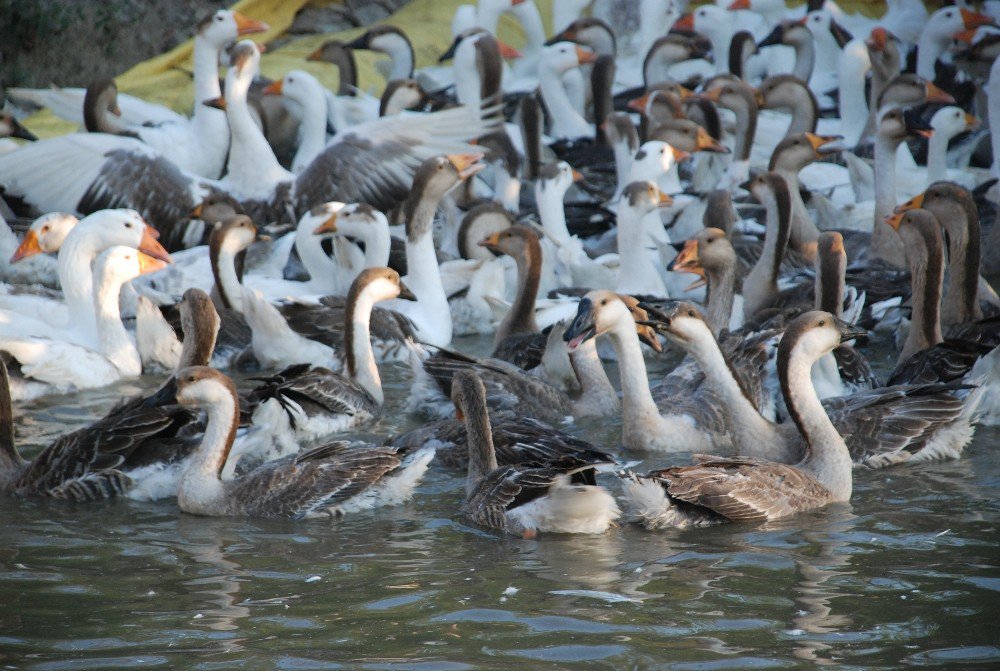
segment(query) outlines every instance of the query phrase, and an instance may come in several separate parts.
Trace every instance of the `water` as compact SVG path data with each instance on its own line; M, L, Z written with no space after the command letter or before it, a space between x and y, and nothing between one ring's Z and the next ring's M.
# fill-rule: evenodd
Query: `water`
M1000 431L980 429L962 461L918 465L881 471L856 470L853 502L761 527L730 525L700 530L649 532L628 525L598 537L546 537L533 541L497 537L464 525L457 514L463 490L461 476L433 467L412 504L334 521L274 522L205 519L179 514L173 501L139 503L123 500L84 506L46 500L0 502L5 521L0 534L0 664L6 668L57 670L133 668L248 669L674 669L685 671L788 668L881 669L912 667L975 669L1000 668L1000 580L997 524L1000 519ZM123 395L158 383L152 378L110 389L37 403L17 421L22 449L30 456L53 437L90 421ZM365 435L388 435L417 424L417 419L392 413L409 388L407 370L387 368L388 414ZM573 429L601 446L615 446L619 423L591 423ZM628 458L646 458L640 470L678 461L633 453ZM470 339L457 344L466 351L488 349L487 339Z

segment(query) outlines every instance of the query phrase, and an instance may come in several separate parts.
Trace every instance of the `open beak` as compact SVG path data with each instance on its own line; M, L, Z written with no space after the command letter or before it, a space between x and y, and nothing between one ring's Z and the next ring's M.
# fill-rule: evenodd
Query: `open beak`
M338 232L336 224L338 213L334 212L330 217L312 231L314 235L331 234Z
M689 291L707 284L706 272L700 264L698 253L698 244L696 239L690 239L685 244L682 250L668 266L667 271L691 273L699 276L699 278L689 286L685 288L685 291Z
M144 254L167 263L171 263L171 258L169 254L157 240L159 234L153 226L146 225L143 231L142 239L137 249Z
M663 349L655 329L645 323L637 321L636 326L637 334L641 342L642 342L658 353L663 351Z
M249 34L264 32L270 29L270 25L265 22L250 18L238 12L233 12L233 16L237 25L238 35L242 36Z
M956 101L951 95L941 89L933 83L929 81L925 83L925 102L931 103L954 104Z
M42 253L44 253L40 246L37 234L34 230L29 230L22 241L13 254L10 259L11 264L26 258Z
M860 338L867 337L868 333L866 329L849 323L840 319L834 318L834 322L840 333L841 337L841 342L845 342Z
M921 208L926 194L921 193L894 208L893 213L896 214L901 214L910 210Z
M485 154L479 153L470 153L468 154L453 154L447 155L447 157L459 174L460 179L464 180L476 174L485 168L485 164L479 163Z
M499 39L497 40L501 57L505 59L514 59L521 58L523 54L520 51Z
M694 32L695 30L693 13L689 13L684 15L673 24L673 29L680 31Z
M718 153L729 153L729 149L723 145L709 134L703 127L699 127L697 132L696 143L696 149L699 151L704 151Z
M484 247L498 255L502 254L499 248L500 240L500 232L496 232L479 241L478 246Z
M223 96L218 97L214 98L203 101L203 104L209 107L221 110L226 110L226 104L225 100Z
M594 319L594 307L592 301L585 297L579 303L577 315L564 333L563 338L570 352L574 351L587 340L596 336L596 327Z
M281 95L283 92L283 79L279 79L274 81L262 90L263 95Z
M405 300L411 301L415 301L418 299L413 292L401 281L399 283L399 291L398 298Z
M145 274L152 273L167 267L167 263L159 259L140 252L139 257L139 264L140 274Z
M597 55L593 51L577 46L576 48L576 52L579 64L581 65L593 63L597 61Z

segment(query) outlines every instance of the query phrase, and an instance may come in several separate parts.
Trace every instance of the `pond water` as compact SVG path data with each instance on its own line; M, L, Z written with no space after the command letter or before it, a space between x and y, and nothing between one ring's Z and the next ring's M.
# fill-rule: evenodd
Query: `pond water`
M43 670L135 668L242 669L663 669L696 670L783 668L885 669L907 667L1000 668L1000 535L1000 430L981 428L963 460L875 471L856 470L853 502L761 527L732 525L696 530L652 532L626 525L596 537L543 536L537 540L501 538L464 525L458 513L463 491L463 476L433 466L412 504L333 521L269 522L208 519L179 514L174 502L140 503L123 500L91 505L4 499L0 546L0 667ZM19 444L29 457L56 436L91 421L122 396L159 384L150 378L109 389L39 402L17 413ZM396 412L408 389L409 373L403 366L387 366L387 415L364 435L391 435L420 421ZM616 420L567 427L603 447L616 446L621 428ZM629 453L639 470L687 460ZM488 338L457 341L464 351L488 350Z

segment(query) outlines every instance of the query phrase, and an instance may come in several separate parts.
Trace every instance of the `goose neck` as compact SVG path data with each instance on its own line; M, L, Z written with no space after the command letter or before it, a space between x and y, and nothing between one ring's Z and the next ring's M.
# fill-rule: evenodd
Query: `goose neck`
M815 296L815 309L831 313L838 318L842 317L845 292L846 254L838 254L831 257L823 256L817 257L816 266L816 273L814 290Z
M194 513L212 513L225 505L225 489L220 476L234 442L239 419L237 401L233 392L219 385L219 389L206 409L207 421L201 444L192 457L181 479L177 496L179 505L183 510Z
M917 53L916 74L921 77L929 81L933 81L936 77L935 66L936 62L943 52L947 43L943 44L933 31L924 29L921 34L917 44Z
M270 146L261 131L253 121L247 101L247 95L253 73L227 77L225 98L226 102L226 117L230 125L232 139L227 166L226 181L231 182L237 190L249 195L257 195L262 187L271 192L275 184L289 178L289 174L278 162Z
M880 258L897 267L902 267L906 264L902 243L898 237L884 221L896 206L896 153L900 141L877 134L874 149L875 210L870 250L874 256Z
M944 227L948 234L948 256L950 271L942 307L941 320L944 327L964 323L982 318L982 311L979 304L978 293L981 263L981 242L980 223L977 209L970 197L965 202L946 205L938 219L945 224Z
M535 317L535 305L540 283L542 258L540 245L528 243L524 248L523 252L515 257L517 268L517 285L514 303L511 309L504 318L497 330L495 342L499 343L509 336L528 333L537 333L539 329Z
M706 269L709 291L706 317L713 333L717 337L725 329L729 327L735 298L736 272L735 264L726 264L720 268Z
M927 158L927 185L947 179L947 150L949 142L952 136L938 131L933 134L928 141Z
M220 118L224 118L222 111L211 108L201 104L203 101L216 98L222 95L218 74L218 64L221 50L199 34L194 37L193 56L194 103L193 117L209 113Z
M758 119L758 108L754 100L740 96L741 102L731 107L736 117L736 126L737 130L735 141L736 153L734 157L734 161L749 161L751 149L756 131Z
M424 334L424 338L433 344L446 345L451 339L453 325L447 298L442 282L431 229L434 206L421 201L414 211L414 217L423 220L415 226L418 232L412 239L408 236L405 245L408 273L406 277L406 283L416 297L422 313L434 322L436 332L432 335Z
M365 247L365 267L367 268L388 266L391 247L391 240L388 226L380 223L376 223L367 230L367 234L364 239Z
M907 259L911 275L912 291L912 319L907 339L900 353L898 361L903 362L915 353L939 343L943 340L941 328L940 310L943 275L943 260L940 248L929 251L923 245L907 250Z
M97 333L102 352L107 359L113 363L123 376L137 376L142 373L140 357L135 345L121 319L119 304L119 296L123 283L120 279L104 276L94 288L94 295L93 299L96 310L96 318Z
M570 236L566 222L563 200L565 192L553 184L546 185L543 181L537 181L535 188L536 202L540 221L546 234L559 243L563 243L569 240Z
M794 44L795 60L795 64L793 74L802 80L808 82L812 76L815 63L815 49L812 37L810 39L804 40L796 40Z
M345 322L345 339L346 369L350 377L359 384L381 405L385 401L379 372L370 340L370 320L375 301L369 292L362 290L353 303L349 302Z
M58 273L70 320L67 325L77 328L90 337L96 336L95 306L93 298L93 275L91 266L96 256L102 249L100 244L93 235L89 234L79 226L67 236L58 254Z
M467 402L463 410L465 417L469 459L466 486L466 497L470 496L483 477L498 467L488 411L483 399L476 398L472 403Z
M16 445L14 430L14 421L11 396L8 376L5 368L0 374L0 427L0 490L25 466L26 462L21 456Z
M867 71L871 68L870 56L863 41L857 39L852 41L845 47L844 52L838 60L837 70L839 85L839 111L846 142L851 148L859 142L863 134L868 116L868 102L865 97L865 79Z
M326 282L336 273L336 265L330 258L323 249L321 236L316 235L305 226L299 226L295 232L294 244L298 254L313 283Z
M647 372L638 338L631 317L626 314L609 333L618 358L622 399L623 423L634 426L654 426L662 420L649 387Z
M325 147L327 142L326 130L328 118L326 101L322 90L310 90L307 99L300 101L303 112L300 124L299 146L293 161L293 172L298 172L308 166L316 156L320 154Z
M196 315L190 324L184 323L184 338L181 352L176 370L178 371L189 366L208 366L214 350L219 328L219 320L217 315Z
M808 88L802 88L796 87L796 91L791 108L792 119L785 137L805 132L815 133L817 128L819 113L817 100Z
M221 299L223 307L241 312L243 311L241 278L237 270L237 256L242 250L240 244L231 236L226 236L210 245L209 254L215 285Z
M592 338L582 344L570 356L571 365L580 385L581 394L574 404L587 407L609 407L615 410L619 405L616 391L609 379L597 351L596 339Z
M543 100L552 120L552 134L557 137L564 138L574 138L588 136L591 132L591 127L579 113L571 101L563 84L560 74L543 63L538 69L540 89Z

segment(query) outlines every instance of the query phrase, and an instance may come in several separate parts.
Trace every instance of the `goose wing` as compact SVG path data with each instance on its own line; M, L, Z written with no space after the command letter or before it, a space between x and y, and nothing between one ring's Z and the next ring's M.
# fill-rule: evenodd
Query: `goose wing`
M401 464L395 448L336 442L296 455L268 462L234 482L229 493L231 499L245 515L256 517L280 517L298 519L322 512L345 502L363 492Z
M649 474L664 485L670 497L691 504L706 508L730 520L738 522L761 522L786 516L822 506L832 501L831 493L811 476L793 466L746 458L699 457L698 465L664 469Z
M61 437L37 456L18 478L14 484L13 491L20 495L41 495L78 501L89 501L115 497L124 493L131 485L131 479L116 468L123 462L123 456L102 452L98 449L101 441L95 439L95 435L84 428Z
M492 358L508 362L526 371L534 369L541 364L546 348L548 337L545 333L527 333L511 335L498 343L492 354Z
M507 532L517 532L522 529L508 517L507 513L511 510L547 495L557 478L565 475L561 470L552 468L526 468L514 466L502 466L485 475L467 498L462 511L471 521L480 526Z
M346 317L346 299L342 297L327 296L320 299L320 305L312 305L300 303L290 303L280 306L279 310L292 329L304 337L317 341L338 350L342 350L344 321ZM415 328L410 320L402 314L376 306L372 310L370 324L370 332L373 339L386 342L403 342L414 337Z
M974 364L993 349L993 345L969 340L948 338L949 339L913 354L905 361L899 364L888 379L888 385L944 383L961 379L969 372Z
M497 108L481 113L467 106L452 109L423 115L401 115L385 117L360 124L337 136L296 178L293 189L296 211L303 212L318 203L336 200L347 202L366 202L380 210L388 211L407 197L416 169L427 159L440 154L476 152L478 148L467 142L497 129L502 121Z
M263 382L248 395L250 409L271 398L275 398L286 408L291 404L295 404L309 415L319 414L344 415L354 416L360 413L377 414L380 406L365 389L351 380L322 367L314 367L307 364L291 366L268 378L257 378Z

